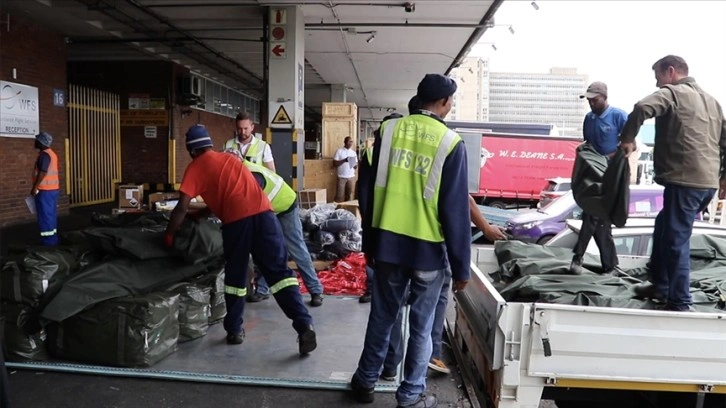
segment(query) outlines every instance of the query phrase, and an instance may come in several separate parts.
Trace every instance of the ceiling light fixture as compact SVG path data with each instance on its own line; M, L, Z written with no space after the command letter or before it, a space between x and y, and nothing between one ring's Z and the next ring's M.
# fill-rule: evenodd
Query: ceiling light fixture
M533 1L532 0L531 5L535 10L539 10L539 7L535 1Z
M508 30L509 30L511 34L515 34L515 29L514 31L513 26L510 25L508 28Z
M375 39L376 32L372 32L370 36L366 41L366 43L370 43L369 44Z

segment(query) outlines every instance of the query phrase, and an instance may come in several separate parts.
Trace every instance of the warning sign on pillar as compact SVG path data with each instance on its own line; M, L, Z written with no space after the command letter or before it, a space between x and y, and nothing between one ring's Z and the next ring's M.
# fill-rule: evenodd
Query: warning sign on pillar
M270 127L275 128L292 128L293 122L292 118L289 112L293 112L293 106L292 102L285 102L281 103L277 102L270 102L270 111L271 115L269 118Z

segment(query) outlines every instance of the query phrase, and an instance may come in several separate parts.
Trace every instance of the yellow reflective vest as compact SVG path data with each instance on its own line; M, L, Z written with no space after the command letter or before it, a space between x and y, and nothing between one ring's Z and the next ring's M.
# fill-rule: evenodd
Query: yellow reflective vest
M244 158L248 161L259 164L263 164L264 153L267 143L258 138L252 136L252 141L251 139L250 145L244 155ZM241 145L236 136L226 141L225 145L223 150L240 150Z
M388 120L381 126L380 153L375 179L372 222L372 227L429 242L443 242L444 238L438 215L438 198L444 161L461 139L458 135L436 119L423 115L414 115L403 118Z
M272 209L277 214L284 212L290 209L295 202L297 195L295 191L285 182L283 178L276 173L259 164L252 163L247 160L243 160L244 164L251 172L261 174L265 180L265 186L263 189L271 204Z

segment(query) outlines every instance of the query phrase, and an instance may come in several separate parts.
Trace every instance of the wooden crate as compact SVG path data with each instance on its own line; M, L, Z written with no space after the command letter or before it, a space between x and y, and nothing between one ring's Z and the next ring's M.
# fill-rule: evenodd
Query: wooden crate
M359 220L361 219L361 215L360 213L358 200L350 200L352 201L348 201L342 202L337 204L337 208L347 210L354 214Z
M299 203L301 208L306 209L312 208L319 204L325 204L327 201L327 196L326 189L316 188L312 189L306 189L299 191Z
M304 160L303 189L311 189L315 188L326 189L327 198L326 202L333 202L334 200L337 186L337 172L333 165L333 159L323 159L319 160Z
M335 102L323 102L322 114L324 118L329 117L350 117L357 118L357 106L355 103Z
M322 141L322 154L323 158L333 158L336 151L344 146L344 138L351 137L353 141L353 146L357 146L358 133L357 120L353 117L346 118L338 117L332 118L322 118L322 125L323 132Z

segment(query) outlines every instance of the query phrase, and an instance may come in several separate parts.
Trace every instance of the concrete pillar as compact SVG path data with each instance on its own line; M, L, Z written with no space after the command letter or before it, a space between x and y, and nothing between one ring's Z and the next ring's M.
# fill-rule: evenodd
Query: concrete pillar
M330 84L330 102L339 102L346 103L347 101L346 88L346 84Z
M304 53L305 29L302 8L293 5L293 7L269 8L269 107L268 118L269 128L266 137L272 148L277 172L296 189L302 186L304 155Z

